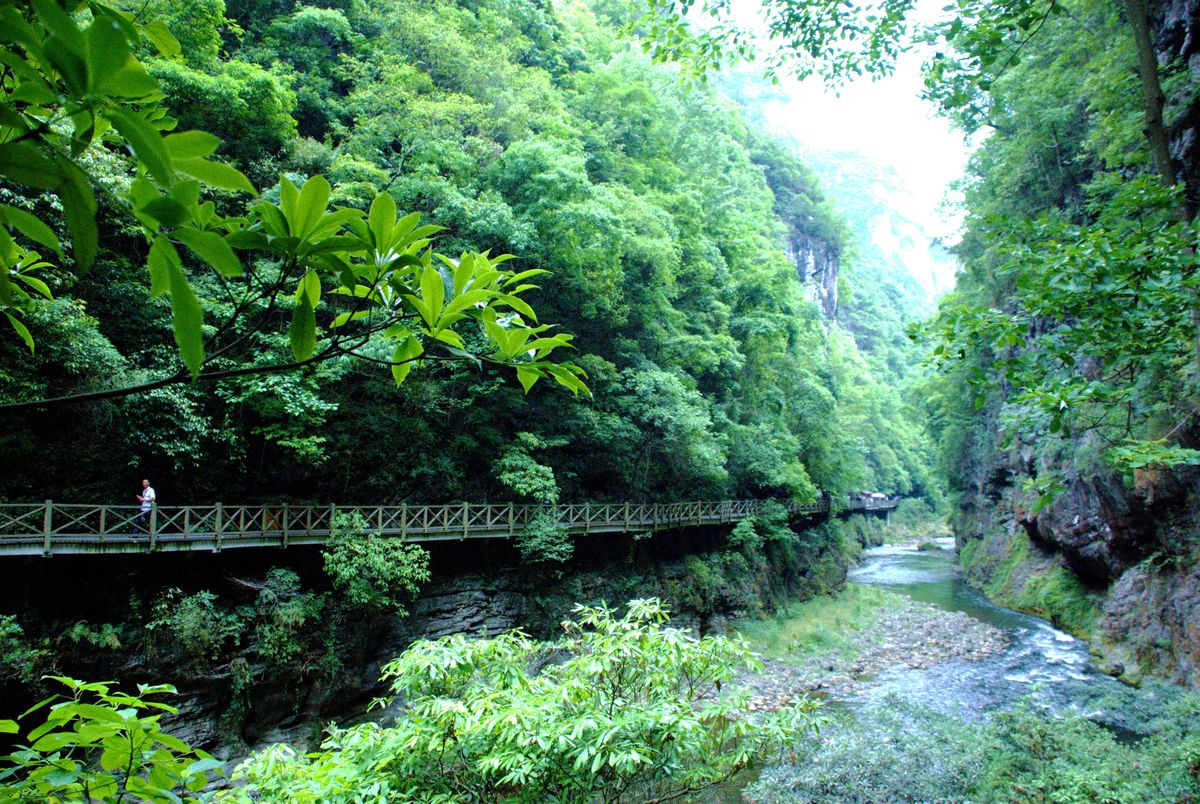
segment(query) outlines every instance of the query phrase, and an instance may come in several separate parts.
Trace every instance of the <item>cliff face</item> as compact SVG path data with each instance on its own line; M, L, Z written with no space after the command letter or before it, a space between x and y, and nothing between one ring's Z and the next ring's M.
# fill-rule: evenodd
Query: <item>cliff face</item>
M809 298L818 304L827 320L832 320L836 317L838 301L837 294L837 283L840 261L840 246L819 237L802 233L793 233L787 240L787 253L792 262Z
M1000 602L1037 613L1091 640L1093 649L1115 674L1148 673L1200 688L1200 538L1200 471L1141 471L1131 486L1115 476L1082 473L1074 468L1069 455L1098 448L1085 435L1077 437L1061 455L1036 457L1033 451L1020 446L1002 450L994 437L998 413L993 411L987 426L975 432L974 441L963 446L973 456L964 461L968 491L963 496L954 524L967 575ZM1200 0L1171 0L1151 5L1159 63L1183 63L1195 75L1200 68ZM1171 151L1192 199L1200 198L1200 98L1193 96L1189 103L1175 103L1167 110ZM1064 478L1064 488L1044 510L1033 511L1032 495L1017 488L1012 479L1020 475L1039 476L1049 471ZM1198 446L1200 432L1185 433L1184 446Z
M1006 456L998 456L993 470L957 514L955 528L969 578L1003 603L1047 617L1058 626L1087 638L1105 668L1117 675L1150 674L1200 688L1200 557L1185 547L1200 527L1200 477L1186 477L1163 472L1129 490L1113 477L1074 477L1050 506L1035 515L1027 506L1028 497L1006 481L1010 474Z

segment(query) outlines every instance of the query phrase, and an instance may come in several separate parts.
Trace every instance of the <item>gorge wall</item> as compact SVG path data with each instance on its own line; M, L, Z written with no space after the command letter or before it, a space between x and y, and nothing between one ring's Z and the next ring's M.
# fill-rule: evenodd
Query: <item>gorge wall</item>
M1135 470L1133 477L1121 477L1096 467L1104 464L1094 458L1109 447L1085 431L1052 445L1024 432L1008 443L1000 437L1004 412L1000 404L990 404L977 415L975 428L957 444L959 504L953 516L959 548L969 577L1000 602L1036 613L1088 639L1107 670L1131 679L1149 673L1200 688L1200 473L1186 467ZM1195 76L1200 72L1200 5L1195 0L1174 0L1149 4L1158 64ZM1200 100L1195 90L1168 85L1167 123L1172 156L1187 191L1189 211L1194 215L1200 193ZM1154 435L1194 449L1200 441L1194 414L1180 409ZM1037 485L1044 480L1060 486L1051 503L1040 507ZM1175 421L1190 419L1190 430Z

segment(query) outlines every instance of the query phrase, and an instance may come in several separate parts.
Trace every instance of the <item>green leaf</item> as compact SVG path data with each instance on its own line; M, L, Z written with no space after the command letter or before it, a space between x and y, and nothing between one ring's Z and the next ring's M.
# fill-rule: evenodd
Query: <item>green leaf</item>
M181 158L173 165L180 172L199 180L210 186L226 190L241 191L257 196L257 191L246 176L234 168L222 163L195 158Z
M322 216L325 214L331 192L330 184L323 176L317 175L309 179L302 188L296 203L294 215L288 217L292 227L292 235L305 239L315 229Z
M394 200L386 193L378 193L374 199L370 207L368 219L369 227L374 239L375 250L384 257L390 250L390 241L396 221L396 206Z
M316 336L315 313L307 293L299 293L289 328L289 341L292 354L297 361L302 361L309 358L314 354L316 346Z
M169 135L164 138L164 144L173 159L182 160L201 160L215 152L221 141L217 136L204 131L192 130ZM177 167L183 172L187 172L181 165Z
M58 165L43 155L31 145L24 143L0 143L0 175L17 183L40 189L53 189L63 181L63 175Z
M397 385L401 384L407 376L416 358L423 354L424 350L419 340L414 337L409 337L400 343L393 352L391 371Z
M163 187L169 186L174 178L174 170L170 156L163 142L163 138L160 132L139 115L119 106L112 105L104 112L120 133L130 144L137 158Z
M0 721L0 734L16 734L19 732L18 725L14 720L4 719Z
M72 237L74 257L77 265L81 271L86 271L94 264L98 251L98 230L95 218L97 207L94 195L86 176L72 163L68 162L63 166L63 181L58 188L58 192Z
M31 240L52 249L62 257L61 245L58 238L52 230L37 217L23 210L5 205L0 205L0 213L8 224L19 231Z
M27 327L20 321L11 314L6 311L4 314L13 328L25 343L32 354L35 352L35 345L33 337Z
M142 32L151 42L160 54L169 59L174 58L181 54L181 45L170 31L166 24L160 19L155 19L142 27Z
M163 226L177 226L185 222L188 218L188 210L175 199L163 196L159 196L142 205L138 211L144 215L148 216Z
M183 243L194 253L224 276L229 277L243 276L244 272L242 264L225 239L218 233L190 228L181 228L173 231L172 236Z
M542 375L539 370L525 367L517 367L516 374L526 394L527 394Z
M53 300L53 295L46 283L35 277L25 273L17 273L12 275L12 279L27 285L42 296L49 300Z
M164 274L166 289L170 296L173 315L174 334L182 360L194 378L198 375L204 359L204 350L202 330L203 318L203 308L183 273L181 261L175 248L165 236L159 235L154 240L148 262L151 268L152 295L160 295L163 291Z
M103 90L130 57L129 44L118 22L110 17L98 15L88 28L85 35L87 47L87 81L89 89L94 92Z
M315 309L319 301L321 294L321 283L320 278L315 270L309 269L301 279L298 284L295 293L295 297L298 301L301 297L306 297L310 308Z
M422 298L426 307L421 312L431 330L435 326L442 313L444 298L444 281L440 272L432 266L427 266L422 272L420 281Z

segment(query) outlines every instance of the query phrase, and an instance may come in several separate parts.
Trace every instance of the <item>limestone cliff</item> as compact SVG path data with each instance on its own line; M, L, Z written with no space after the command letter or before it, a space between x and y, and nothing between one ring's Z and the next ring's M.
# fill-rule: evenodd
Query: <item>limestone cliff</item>
M837 284L840 261L840 245L816 235L793 231L787 240L787 254L795 266L797 275L810 299L819 305L826 319L835 320L838 305Z

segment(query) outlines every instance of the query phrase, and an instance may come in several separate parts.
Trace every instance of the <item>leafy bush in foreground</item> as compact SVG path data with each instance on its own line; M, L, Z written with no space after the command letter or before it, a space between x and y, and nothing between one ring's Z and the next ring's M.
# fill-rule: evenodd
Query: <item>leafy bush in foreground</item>
M193 802L201 800L195 795L207 785L209 773L222 767L218 760L161 731L159 719L163 713L176 713L175 708L150 698L175 691L170 685L139 686L137 696L117 692L109 682L87 683L64 677L55 677L70 693L47 698L25 713L22 718L40 710L46 713L44 722L27 731L21 744L10 755L0 758L0 801L56 803L81 801L112 802L126 801ZM10 720L0 720L0 733L18 734L18 724Z
M319 752L302 757L286 746L273 747L242 764L236 774L245 786L226 795L239 801L286 799L297 802L344 802L364 800L569 802L665 800L722 783L765 753L798 743L815 725L811 703L750 720L748 694L718 695L737 667L759 666L745 648L722 637L697 638L685 631L665 626L667 611L657 599L631 601L624 617L605 607L575 606L575 619L563 623L565 638L556 644L536 643L518 631L493 639L471 639L461 635L417 644L385 669L394 691L406 705L394 727L366 724L333 731Z

